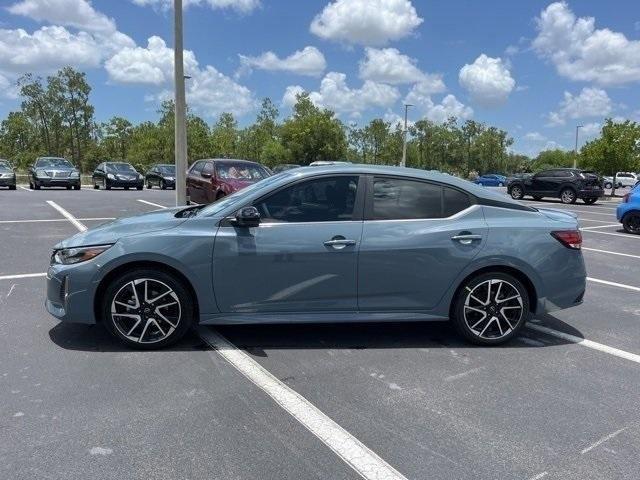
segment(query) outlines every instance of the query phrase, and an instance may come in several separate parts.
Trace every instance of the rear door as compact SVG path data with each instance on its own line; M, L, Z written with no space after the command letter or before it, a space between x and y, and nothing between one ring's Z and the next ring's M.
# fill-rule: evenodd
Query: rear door
M487 229L481 208L473 205L473 200L467 193L449 186L425 181L396 177L376 176L370 178L365 210L365 218L358 265L358 307L363 311L429 310L435 307L453 282L485 244Z

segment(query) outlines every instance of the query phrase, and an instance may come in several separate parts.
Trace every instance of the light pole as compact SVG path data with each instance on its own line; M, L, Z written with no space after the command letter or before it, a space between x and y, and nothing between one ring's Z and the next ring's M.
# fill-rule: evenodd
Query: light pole
M174 70L175 92L175 156L176 176L175 180L176 206L186 205L187 201L186 194L187 147L186 128L186 111L185 82L183 58L183 17L182 0L174 0Z
M574 157L573 168L577 168L577 160L578 152L577 154L578 143L578 139L579 129L583 127L583 125L576 125L575 145L574 153Z
M408 108L414 106L411 104L405 104L404 130L403 137L403 151L401 165L403 167L407 166L406 165L407 142L407 132L408 112Z

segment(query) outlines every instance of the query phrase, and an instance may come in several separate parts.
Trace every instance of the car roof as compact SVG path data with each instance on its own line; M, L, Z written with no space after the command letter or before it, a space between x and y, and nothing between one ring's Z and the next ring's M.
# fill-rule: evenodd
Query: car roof
M256 162L242 159L220 158L208 158L204 159L199 159L195 161L206 161L219 162L245 164L257 165L262 166L262 165Z

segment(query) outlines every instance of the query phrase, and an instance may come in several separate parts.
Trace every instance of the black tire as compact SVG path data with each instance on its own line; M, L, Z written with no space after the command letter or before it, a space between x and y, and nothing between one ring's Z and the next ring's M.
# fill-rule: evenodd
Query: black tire
M95 190L99 190L100 188L99 184L98 183L94 183L94 188Z
M112 187L105 181L105 186L104 184L105 190L111 190Z
M135 188L139 191L143 189L143 186L141 185L139 186L138 186Z
M571 188L564 188L560 193L560 198L562 203L567 204L573 204L575 203L577 199L577 195L575 191Z
M102 320L106 327L117 339L130 348L145 350L152 350L165 347L176 342L182 338L194 322L193 298L186 286L174 276L161 270L145 268L139 268L123 274L112 280L105 290L101 306ZM124 308L128 312L137 312L140 316L141 323L130 331L124 332L137 321L133 318L120 317L112 315L112 304L117 294L120 299L133 294L131 287L132 283L141 279L150 280L152 285L163 285L171 289L175 295L169 295L169 301L178 301L179 312L175 326L160 318L157 314L157 309L153 311L153 304L145 304L143 283L139 283L137 292L141 308ZM158 335L161 331L155 325L162 325L166 330L166 336ZM176 317L165 310L166 318L171 318L174 322ZM131 338L137 336L142 338L142 343ZM142 322L148 326L147 331L143 330ZM162 302L169 303L164 295ZM151 295L153 295L153 287L150 288ZM113 308L122 308L117 306Z
M634 234L640 234L640 212L630 212L625 215L622 220L622 224L624 229L627 233Z
M30 180L29 185L29 189L32 190L34 189L34 186L32 182Z
M9 188L9 190L16 190L17 186L16 188L16 185L10 185Z
M167 188L166 183L163 179L161 182L161 188L162 190L166 190Z
M530 316L530 306L528 293L526 288L521 281L511 275L500 272L487 272L466 280L460 287L452 303L451 314L451 319L456 329L467 341L479 345L498 345L506 342L518 334ZM477 290L480 296L486 299L484 291L488 282L493 288L491 294L494 298L486 307L480 306L474 310L470 308L474 300L469 298ZM500 299L504 299L516 292L520 297L498 303ZM518 305L518 311L516 308L504 310L502 304L506 306L513 306ZM503 284L499 289L494 283L499 282ZM485 314L479 322L477 315ZM483 312L477 313L480 308ZM468 312L466 318L464 312ZM499 299L496 295L501 294Z
M591 205L596 203L597 199L597 197L593 197L589 198L583 198L582 201L587 205Z
M146 188L148 189L152 189L153 187L151 183L149 182L147 182Z
M126 186L125 185L124 190L129 190L129 188L130 187Z
M34 184L34 189L36 190L40 190L41 188L41 186L39 184L35 183Z
M524 189L519 185L514 185L513 187L512 185L510 192L509 192L512 198L516 200L520 200L524 198Z
M539 201L544 197L538 196L533 196L532 198L534 199L532 200Z
M74 191L75 189L76 191L81 189L81 185L74 185L73 187Z

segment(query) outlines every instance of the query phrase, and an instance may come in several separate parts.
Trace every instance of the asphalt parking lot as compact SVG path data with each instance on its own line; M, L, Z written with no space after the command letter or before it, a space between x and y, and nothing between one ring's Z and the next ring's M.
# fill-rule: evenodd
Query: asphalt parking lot
M584 305L532 320L521 336L502 347L486 348L465 344L446 323L337 325L201 327L170 350L143 352L125 350L99 326L59 324L44 311L44 277L52 246L85 226L90 228L109 219L172 205L174 191L98 191L83 190L0 191L0 479L214 479L345 479L349 478L466 479L638 479L640 460L640 237L624 233L615 218L615 201L565 206L555 201L525 203L574 211L583 227L583 249L589 277ZM231 344L211 348L223 336Z

